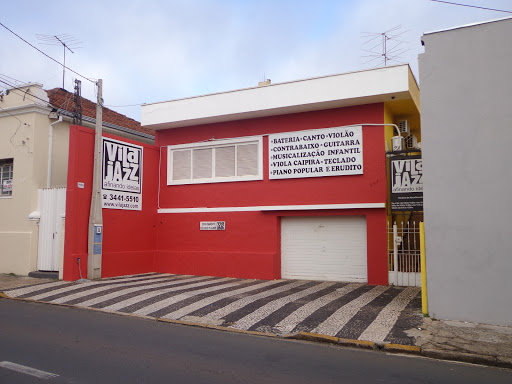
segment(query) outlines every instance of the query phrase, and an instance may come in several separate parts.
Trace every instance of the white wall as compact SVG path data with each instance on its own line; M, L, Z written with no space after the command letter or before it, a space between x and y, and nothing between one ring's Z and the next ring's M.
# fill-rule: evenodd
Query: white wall
M424 197L429 315L436 318L507 325L512 325L512 172L511 168L512 122L512 19L424 35L425 51L419 58L422 110L422 132L424 179Z

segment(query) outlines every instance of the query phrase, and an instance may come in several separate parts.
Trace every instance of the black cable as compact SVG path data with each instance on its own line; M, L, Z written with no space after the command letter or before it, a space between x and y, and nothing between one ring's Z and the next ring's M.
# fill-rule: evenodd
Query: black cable
M473 5L463 4L451 2L440 0L430 0L430 1L442 3L467 7L476 8L480 9L493 11L507 13L511 13L512 15L512 11L510 11L495 9L477 6Z
M49 106L56 110L63 109L62 107L67 103L70 95L70 93L66 91L66 97L64 101L61 106L57 106L46 100L40 98L34 95L27 91L22 93L15 92L15 90L9 88L9 92L11 92L19 96L23 96L29 98L32 101L36 102L37 101L28 97L31 96L45 103L44 106ZM0 79L0 83L1 82L10 86L11 87L16 88L16 87ZM14 116L9 113L11 116L16 117ZM28 124L24 123L22 123L26 125Z
M22 121L17 117L9 112L9 111L1 107L0 108L2 110L6 112L4 113L6 113L20 122L20 123L25 125L28 126L29 124ZM19 130L19 127L18 128Z
M15 90L11 89L10 88L9 92L12 92L20 96L21 96L24 94L26 96L28 95L33 97L43 102L48 105L52 105L54 107L49 101L43 99L38 97L39 96L34 95L27 91L21 94L13 91ZM0 79L0 82L5 84L13 88L18 89L20 89L14 85L8 83ZM32 101L36 101L34 100L32 99Z
M16 81L16 82L23 83L23 82L19 80L3 74L0 74L0 77L8 78L8 79Z
M129 107L136 106L140 106L144 103L138 103L140 104L123 105L104 105L102 106L112 108Z
M61 63L30 43L17 34L6 26L0 22L0 25L30 46L47 57L63 67L64 68L87 80L93 83L95 83L96 82L88 78L73 70Z

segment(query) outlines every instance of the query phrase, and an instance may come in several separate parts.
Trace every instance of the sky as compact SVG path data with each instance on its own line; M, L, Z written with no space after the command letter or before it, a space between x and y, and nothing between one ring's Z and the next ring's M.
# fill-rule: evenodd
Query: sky
M239 0L45 0L2 0L0 22L24 39L61 63L63 59L63 46L44 45L37 35L72 37L82 43L66 55L66 66L90 79L103 79L103 97L105 106L140 121L141 103L150 103L256 86L260 80L269 79L274 83L340 73L382 66L382 33L391 30L387 48L400 54L387 64L408 63L418 79L418 54L422 53L421 36L426 32L511 16L511 14L439 3L429 0L263 0L259 1ZM62 67L39 52L0 26L0 80L13 84L36 82L43 84L44 89L62 87ZM95 83L66 70L64 88L72 93L76 77L82 81L82 96L95 101ZM458 3L512 11L512 0L452 0ZM0 81L0 92L9 86Z

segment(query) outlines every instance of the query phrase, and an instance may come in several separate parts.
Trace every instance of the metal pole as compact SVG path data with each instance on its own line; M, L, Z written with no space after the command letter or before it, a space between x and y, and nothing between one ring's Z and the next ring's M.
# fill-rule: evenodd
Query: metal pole
M66 57L65 51L66 53L66 48L65 44L63 48L64 50L64 56L63 63L64 61L63 70L63 84L62 89L65 89L65 69L66 63L66 59L65 55Z
M394 286L398 285L398 234L396 222L393 225L393 246L394 266Z
M96 116L95 135L94 158L92 193L90 213L89 224L88 251L87 275L89 279L96 279L101 278L102 250L102 237L103 233L102 210L101 187L101 181L102 141L102 106L103 102L102 95L102 79L99 79L97 83L98 88L97 97Z
M420 222L420 244L421 266L421 281L422 303L422 312L424 315L428 315L428 309L427 290L426 267L425 243L424 222Z

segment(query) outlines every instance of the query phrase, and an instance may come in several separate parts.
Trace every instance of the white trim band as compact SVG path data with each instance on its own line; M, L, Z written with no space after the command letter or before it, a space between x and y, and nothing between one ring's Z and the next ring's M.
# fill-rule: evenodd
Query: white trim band
M325 210L348 209L362 209L381 208L385 208L385 203L357 203L353 204L330 204L308 205L291 205L269 206L257 206L235 207L208 207L186 208L162 208L158 209L157 213L196 213L219 212L238 212L261 211L280 211L303 210Z

